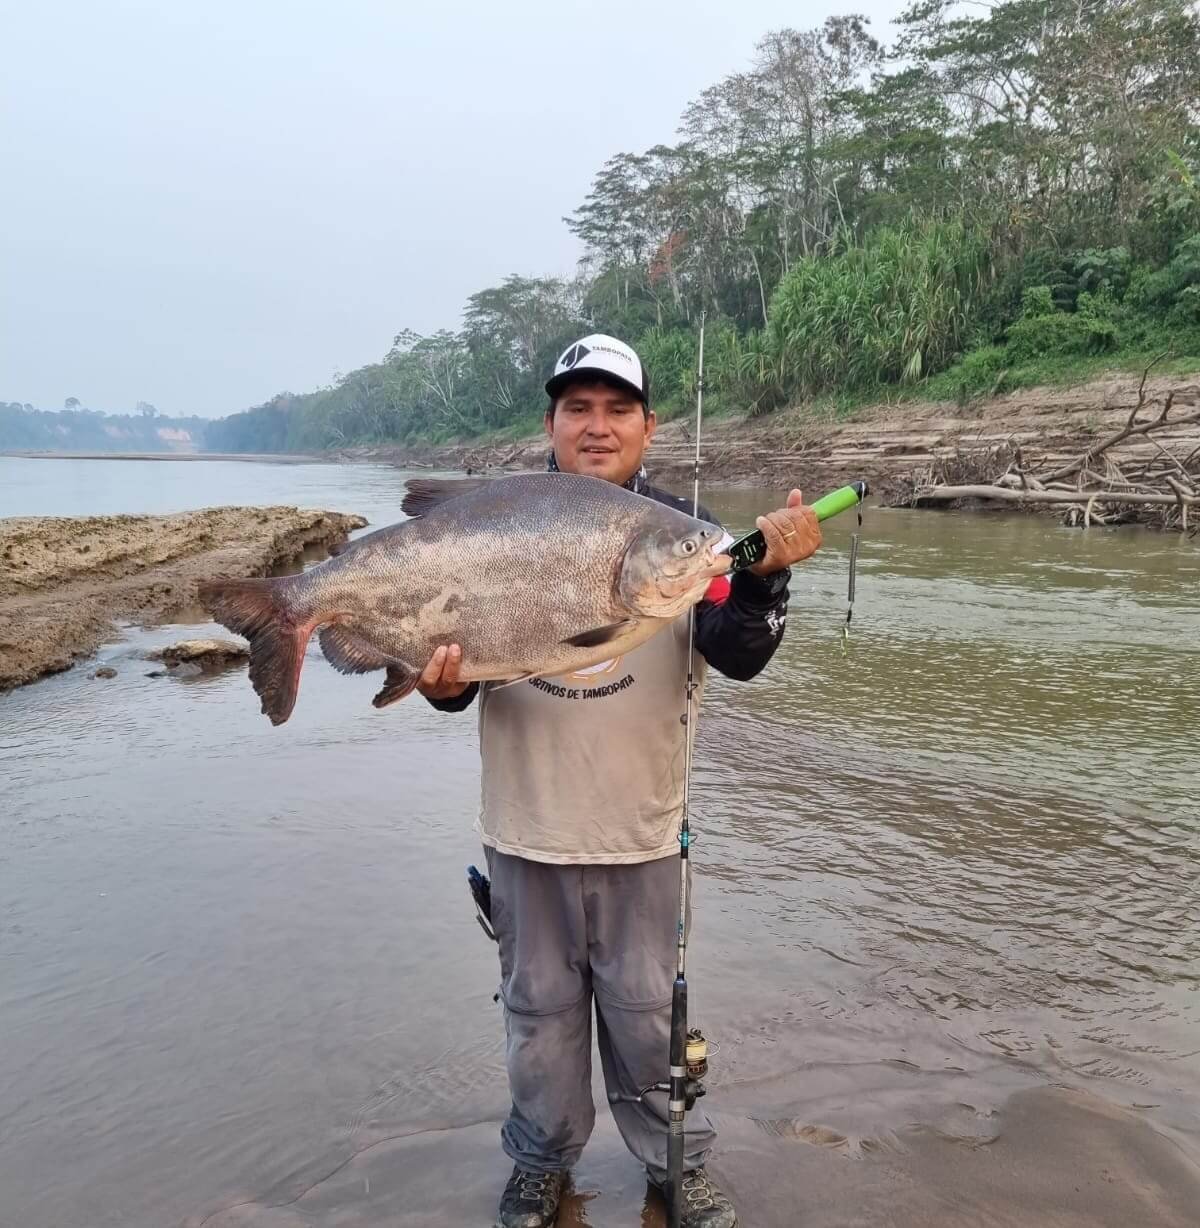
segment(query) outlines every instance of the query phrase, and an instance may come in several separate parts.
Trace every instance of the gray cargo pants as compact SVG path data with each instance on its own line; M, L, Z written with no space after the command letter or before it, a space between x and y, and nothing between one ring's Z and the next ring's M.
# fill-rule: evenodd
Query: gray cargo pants
M595 1116L591 1086L591 1016L595 997L598 1046L607 1090L632 1095L667 1076L671 993L675 972L679 863L675 856L633 865L550 865L485 849L491 880L492 920L499 942L507 1038L507 1066L513 1107L501 1131L502 1149L521 1167L539 1171L565 1170L575 1164L593 1128ZM666 1095L652 1092L646 1104L615 1103L611 1110L627 1147L656 1180L665 1177L667 1138ZM699 1106L687 1115L685 1168L702 1166L716 1133Z

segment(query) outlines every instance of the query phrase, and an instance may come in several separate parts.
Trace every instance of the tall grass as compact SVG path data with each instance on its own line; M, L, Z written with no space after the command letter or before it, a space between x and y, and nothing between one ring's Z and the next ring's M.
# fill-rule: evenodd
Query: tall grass
M831 252L802 260L783 278L772 299L767 328L741 342L737 374L759 388L759 408L770 408L785 398L892 383L914 383L947 366L966 346L983 297L993 277L984 236L956 221L915 223L875 230L860 244L847 235L840 236Z

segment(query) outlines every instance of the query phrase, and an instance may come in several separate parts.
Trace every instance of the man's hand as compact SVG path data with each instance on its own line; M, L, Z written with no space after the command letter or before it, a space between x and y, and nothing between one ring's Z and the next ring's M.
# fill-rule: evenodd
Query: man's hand
M822 539L820 527L812 508L803 505L802 491L794 488L789 494L785 508L757 518L756 526L763 533L767 546L767 552L763 559L749 569L754 574L765 576L779 571L809 557L820 547Z
M462 651L458 644L438 647L416 684L418 692L430 699L443 700L456 698L465 692L469 683L459 679Z

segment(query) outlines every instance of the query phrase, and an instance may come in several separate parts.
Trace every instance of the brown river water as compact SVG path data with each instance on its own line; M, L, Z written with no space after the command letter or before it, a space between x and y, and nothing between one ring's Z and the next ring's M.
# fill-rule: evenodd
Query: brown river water
M851 515L826 525L826 548L796 573L786 638L770 668L750 685L714 678L707 691L695 776L695 916L690 958L693 1015L715 1043L708 1104L723 1134L714 1163L753 1224L1189 1223L1200 1216L1200 542L1132 530L1073 532L1044 519L867 510L849 654L840 648ZM91 682L82 668L0 697L0 1227L128 1228L489 1223L506 1168L496 1140L506 1101L495 953L474 922L463 869L481 856L470 829L479 785L474 718L440 715L416 699L378 713L369 704L377 679L339 677L311 648L295 716L279 730L262 718L243 671L194 680L147 679L143 652L202 626L127 631L98 655L119 677ZM291 502L365 514L377 525L398 519L403 475L383 466L0 460L0 515L172 510L220 503ZM608 1225L662 1222L604 1113L562 1223ZM735 530L780 499L780 491L708 491L707 500ZM1115 1208L1109 1220L1061 1209L1075 1196Z

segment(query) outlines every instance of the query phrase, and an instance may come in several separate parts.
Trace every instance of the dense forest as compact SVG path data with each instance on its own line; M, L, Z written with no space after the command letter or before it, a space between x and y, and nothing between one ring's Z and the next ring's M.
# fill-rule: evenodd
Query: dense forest
M1186 0L1007 0L980 7L919 0L895 22L896 38L885 47L857 14L831 18L817 30L778 30L761 39L751 65L708 88L683 112L674 142L612 157L596 174L589 195L565 222L586 248L574 278L513 276L468 298L459 329L426 336L402 330L385 357L311 393L285 394L210 427L207 446L221 450L298 450L525 430L541 416L544 378L560 349L586 329L618 334L636 346L653 376L656 407L669 416L693 396L698 316L707 312L707 385L714 408L766 414L787 403L917 394L961 398L1168 352L1200 366L1200 18Z
M156 452L195 451L204 444L205 430L214 424L199 417L173 418L162 415L149 403L140 402L133 414L110 414L84 407L77 398L71 397L60 411L45 411L28 404L0 401L0 448L11 450L88 452Z

